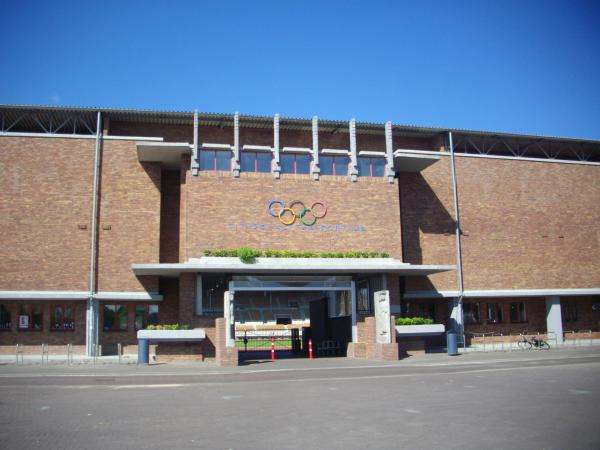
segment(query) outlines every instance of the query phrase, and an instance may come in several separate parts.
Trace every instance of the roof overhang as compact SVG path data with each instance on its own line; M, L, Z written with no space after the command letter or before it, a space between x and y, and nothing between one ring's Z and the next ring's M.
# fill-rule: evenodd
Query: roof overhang
M182 154L183 155L192 153L191 147L189 143L177 142L146 142L142 141L136 143L139 162L161 162L165 167L172 168L177 168L180 166Z
M596 288L571 288L563 289L559 288L551 289L512 289L490 290L466 290L462 293L464 298L495 298L518 297L535 297L558 296L579 296L600 295L600 287ZM442 298L451 298L459 296L459 291L455 290L441 291L435 291L410 291L403 294L403 299L419 299Z
M393 273L401 275L427 275L454 270L457 266L451 265L412 265L393 258L275 258L263 257L257 258L251 263L245 263L236 257L204 257L196 259L191 259L184 263L166 263L132 264L132 270L138 276L153 275L157 276L176 277L185 272L215 272L238 273L267 274L346 274L369 273Z
M442 156L429 153L425 153L417 151L399 149L394 152L394 170L397 172L403 172L418 173L440 160Z

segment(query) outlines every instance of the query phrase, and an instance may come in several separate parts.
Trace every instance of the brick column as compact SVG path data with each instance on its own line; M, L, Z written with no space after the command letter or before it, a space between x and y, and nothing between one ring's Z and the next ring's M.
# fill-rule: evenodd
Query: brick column
M216 361L217 365L222 366L233 367L237 366L239 362L238 355L238 351L236 347L226 347L226 326L227 326L225 318L216 318L216 325L215 347L216 355Z

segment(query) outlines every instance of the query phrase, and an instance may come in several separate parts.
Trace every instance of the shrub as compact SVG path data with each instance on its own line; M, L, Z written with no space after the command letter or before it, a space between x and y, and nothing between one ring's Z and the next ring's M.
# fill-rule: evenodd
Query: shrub
M240 247L237 251L237 255L239 258L243 263L249 263L253 262L255 258L261 255L261 252L248 247Z
M406 317L402 318L396 318L396 322L395 320L396 325L426 325L433 324L433 320L428 318L420 317Z
M242 247L235 249L207 249L203 250L203 256L224 257L239 257L242 262L247 263L251 263L257 257L263 256L275 258L388 258L389 254L385 252L351 251L343 252L319 252L307 251L285 250L258 250L247 247Z
M192 328L189 325L185 324L162 324L157 325L148 325L145 330L188 330Z

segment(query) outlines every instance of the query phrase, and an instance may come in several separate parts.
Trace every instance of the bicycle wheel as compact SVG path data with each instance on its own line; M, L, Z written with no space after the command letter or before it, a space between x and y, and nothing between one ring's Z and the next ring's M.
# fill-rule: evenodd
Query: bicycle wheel
M520 341L518 341L518 348L521 350L529 350L533 347L532 346L531 342L524 340Z
M539 349L542 350L549 350L550 348L550 346L548 342L541 340L539 343Z

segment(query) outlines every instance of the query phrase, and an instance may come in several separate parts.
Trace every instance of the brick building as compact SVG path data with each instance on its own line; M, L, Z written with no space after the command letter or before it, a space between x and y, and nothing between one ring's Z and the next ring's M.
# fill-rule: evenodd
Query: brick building
M312 327L310 305L321 300L330 329L338 328L351 355L374 355L373 298L375 291L388 291L393 316L426 316L468 337L484 333L553 332L560 343L565 331L600 330L600 141L367 123L182 112L0 106L0 351L12 353L17 343L34 352L43 342L58 353L67 343L90 354L97 343L107 352L118 343L135 352L137 330L155 323L188 325L206 330L206 340L170 350L218 360L223 351L223 301L226 291L235 295L235 323L240 327L260 324L297 323ZM266 252L249 263L217 251L248 247Z

